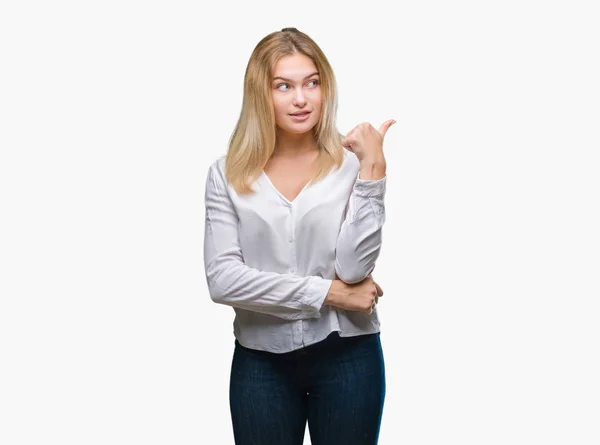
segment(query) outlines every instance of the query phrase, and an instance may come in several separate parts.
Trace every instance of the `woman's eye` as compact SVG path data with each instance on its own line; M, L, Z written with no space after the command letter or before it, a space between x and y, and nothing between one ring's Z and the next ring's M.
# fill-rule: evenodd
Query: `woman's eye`
M290 85L286 83L282 83L278 85L275 87L279 90L284 91L286 90L281 90L281 87L285 85L285 86L289 86ZM319 80L315 79L312 80L308 82L310 83L308 84L313 83L315 84L315 86L319 84Z

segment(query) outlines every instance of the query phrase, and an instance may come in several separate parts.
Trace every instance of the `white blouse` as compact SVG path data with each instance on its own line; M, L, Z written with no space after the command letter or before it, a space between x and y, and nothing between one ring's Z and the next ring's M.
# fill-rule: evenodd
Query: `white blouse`
M340 279L349 284L359 282L371 274L380 252L385 214L384 199L387 176L378 180L363 180L359 178L360 164L355 154L344 149L344 161L341 169L333 170L322 180L306 188L291 202L278 191L264 171L253 185L256 194L239 196L226 181L224 173L225 155L221 156L209 167L205 191L204 266L209 293L213 302L234 307L233 334L240 344L248 348L278 353L290 352L323 340L333 331L339 331L340 336L347 337L379 332L380 326L376 307L371 315L322 305L334 279Z

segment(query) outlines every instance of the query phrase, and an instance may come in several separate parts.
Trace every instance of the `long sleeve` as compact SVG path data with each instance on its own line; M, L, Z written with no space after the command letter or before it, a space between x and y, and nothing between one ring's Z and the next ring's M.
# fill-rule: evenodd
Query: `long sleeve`
M349 284L360 282L368 276L374 268L381 249L382 241L382 230L385 219L385 208L384 201L387 175L377 180L361 180L358 175L347 205L346 215L337 239L335 268L337 276L343 281Z
M210 168L207 177L205 193L205 211L204 262L207 283L211 299L216 303L276 316L283 319L292 320L312 318L321 318L320 309L333 281L316 276L301 277L296 275L262 271L247 266L244 262L239 240L238 225L238 216L228 192L224 175L214 163Z

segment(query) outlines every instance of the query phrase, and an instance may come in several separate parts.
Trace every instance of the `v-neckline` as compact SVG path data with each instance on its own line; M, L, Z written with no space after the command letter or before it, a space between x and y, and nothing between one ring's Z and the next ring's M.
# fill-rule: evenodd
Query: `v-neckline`
M272 182L265 170L263 168L262 173L262 174L268 183L272 188L287 204L292 205L293 205L308 187L311 181L309 180L296 196L295 196L293 200L291 201L279 191L275 185Z

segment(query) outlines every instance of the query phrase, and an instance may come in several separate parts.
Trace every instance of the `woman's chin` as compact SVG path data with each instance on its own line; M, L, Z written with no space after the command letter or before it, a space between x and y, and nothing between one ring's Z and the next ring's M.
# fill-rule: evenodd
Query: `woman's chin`
M284 127L278 127L282 130L287 133L292 134L303 134L313 129L314 125L313 125L309 123L301 123L305 125L301 125L299 124L291 125L287 125Z

